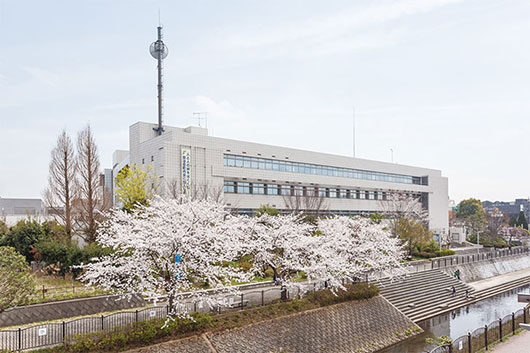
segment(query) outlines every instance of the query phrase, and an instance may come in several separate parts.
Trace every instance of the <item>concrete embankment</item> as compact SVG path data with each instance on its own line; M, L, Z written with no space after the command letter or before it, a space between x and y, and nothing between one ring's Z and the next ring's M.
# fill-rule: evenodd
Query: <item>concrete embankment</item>
M208 353L216 352L220 353L297 352L303 353L318 352L374 352L397 343L423 331L382 297L380 296L371 299L345 303L303 312L234 329L180 340L134 350L128 353L162 353L185 352Z
M376 284L380 286L382 295L415 322L419 322L496 295L530 283L530 256L524 255L496 258L451 266L445 268L413 273L397 281L379 280ZM460 270L460 279L455 278L454 272Z
M449 267L446 271L452 275L456 270L460 270L460 277L462 281L469 283L487 279L506 274L518 272L522 276L524 277L524 272L519 272L523 270L530 269L530 256L524 254L518 256L499 258L488 259L480 262L460 264Z

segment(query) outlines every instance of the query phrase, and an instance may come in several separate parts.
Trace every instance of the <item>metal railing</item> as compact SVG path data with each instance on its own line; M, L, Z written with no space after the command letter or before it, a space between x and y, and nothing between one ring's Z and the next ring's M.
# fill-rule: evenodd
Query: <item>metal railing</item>
M21 351L57 345L72 342L76 335L104 331L110 331L117 327L128 325L136 322L167 317L168 306L154 306L146 309L125 311L105 315L91 316L59 322L54 322L10 329L0 329L0 350ZM325 282L304 284L302 290L300 287L289 289L280 286L259 290L247 291L237 295L232 294L224 296L224 304L212 307L206 306L199 302L185 302L185 311L191 312L212 313L219 314L228 310L239 310L252 306L263 306L274 301L299 298L308 293L326 288Z
M519 328L519 323L528 323L529 318L529 306L524 308L496 320L465 335L458 337L450 344L434 348L430 353L475 353L483 350L500 341L508 336L513 335Z
M494 250L490 252L484 253L471 254L463 255L454 255L441 258L431 259L431 269L435 269L449 267L456 265L478 262L498 258L500 258L517 255L528 254L529 250L528 248L515 248L511 249L504 249Z

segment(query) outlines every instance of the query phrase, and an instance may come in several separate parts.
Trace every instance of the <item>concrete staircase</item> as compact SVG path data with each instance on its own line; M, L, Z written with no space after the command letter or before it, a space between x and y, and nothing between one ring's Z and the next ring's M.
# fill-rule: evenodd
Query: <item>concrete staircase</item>
M413 321L418 322L425 319L467 304L473 299L474 293L474 289L453 277L439 270L430 270L411 274L403 278L395 280L385 279L380 280L374 283L380 288L381 295L395 306ZM456 296L452 295L452 286L456 287ZM465 299L465 293L467 289L471 298Z
M383 279L374 283L379 286L381 295L416 323L456 309L528 284L530 284L530 276L525 277L477 291L466 284L456 279L450 275L439 270L430 270L411 274L404 278L392 281L388 279ZM457 291L454 297L451 292L451 286L455 287ZM469 298L464 297L466 288L469 292Z

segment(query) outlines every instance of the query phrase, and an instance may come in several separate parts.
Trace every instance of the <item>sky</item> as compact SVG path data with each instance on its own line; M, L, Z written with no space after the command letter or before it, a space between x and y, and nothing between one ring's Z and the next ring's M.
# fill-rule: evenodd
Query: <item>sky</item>
M208 129L215 136L351 156L353 152L353 114L355 109L356 157L391 162L403 164L439 169L449 180L449 197L457 201L470 197L492 200L510 200L530 197L528 146L530 103L530 0L337 0L331 1L289 0L159 1L151 0L46 0L0 0L0 197L39 198L46 187L50 152L63 128L73 137L89 123L96 134L102 167L111 167L113 150L128 149L128 127L138 121L157 122L156 63L147 50L156 37L159 11L169 55L164 63L164 124L182 127L198 124L193 112L208 112Z

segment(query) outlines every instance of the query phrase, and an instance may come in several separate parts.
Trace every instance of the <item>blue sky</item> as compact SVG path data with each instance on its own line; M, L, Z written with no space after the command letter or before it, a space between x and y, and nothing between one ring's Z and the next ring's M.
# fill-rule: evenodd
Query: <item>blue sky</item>
M357 157L390 161L392 147L395 162L439 169L449 178L450 197L457 200L469 197L504 200L530 196L528 152L530 101L530 2L526 0L494 0L250 1L160 1L120 0L54 1L0 0L0 197L40 197L47 180L49 154L60 131L64 128L73 135L89 122L95 131L103 166L110 167L112 151L128 148L128 126L137 121L156 121L156 61L149 56L148 45L155 39L159 7L169 54L165 62L165 123L177 126L196 124L192 112L207 111L212 135L346 155L352 155L352 108L356 107Z

